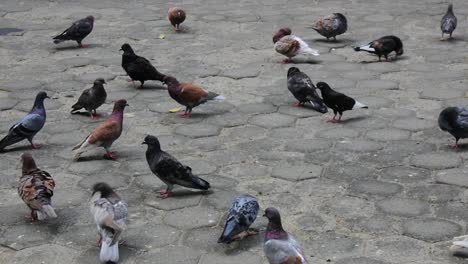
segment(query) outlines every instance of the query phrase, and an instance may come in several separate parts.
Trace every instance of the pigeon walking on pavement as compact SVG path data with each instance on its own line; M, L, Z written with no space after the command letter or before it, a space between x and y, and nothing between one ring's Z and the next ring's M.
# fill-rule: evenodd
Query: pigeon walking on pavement
M36 97L34 104L30 112L20 121L14 125L10 128L8 133L0 142L0 153L7 147L23 140L27 139L31 145L33 149L41 148L41 145L37 145L33 143L33 139L36 134L42 129L46 121L46 111L44 105L44 100L49 97L46 92L39 92Z
M288 70L287 77L287 85L289 90L298 101L300 101L293 106L304 106L305 103L309 102L313 109L321 113L329 112L323 101L319 96L314 85L311 80L306 74L302 72L296 67L292 67Z
M316 21L308 27L313 29L323 36L327 38L327 42L332 37L336 42L336 36L345 33L347 30L347 19L343 14L339 13L333 13L333 14L323 17Z
M104 87L105 81L103 78L99 78L94 81L94 83L92 87L84 90L80 96L77 102L72 107L71 113L73 114L77 111L83 108L87 110L90 114L92 121L100 116L96 113L96 109L100 107L105 101L107 97L106 91Z
M148 147L146 153L146 159L151 170L157 177L167 185L166 190L161 190L160 194L163 199L171 196L174 185L179 185L184 187L203 190L207 190L210 188L210 184L206 181L197 176L192 174L192 169L189 167L184 165L171 155L162 150L158 139L155 136L147 135L142 144L146 144Z
M356 51L364 51L375 54L379 57L379 61L381 61L381 56L384 56L388 61L388 56L393 50L396 54L395 58L402 55L404 51L403 48L403 44L400 38L395 36L391 35L389 36L385 36L371 42L365 45L358 47L353 48Z
M360 108L367 108L369 107L361 103L350 97L338 92L334 91L327 83L323 82L318 82L317 86L321 91L322 97L324 102L329 108L333 109L334 115L333 119L328 120L328 122L336 123L341 122L342 115L344 111L357 109ZM337 120L336 117L337 113L339 113L339 117Z
M456 139L455 143L452 147L457 148L459 139L464 138L468 138L468 107L447 107L439 114L438 122L440 129L449 133Z
M186 14L184 10L183 10L179 7L173 7L168 10L168 18L170 22L174 28L175 31L179 31L180 29L180 24L184 22L186 17Z
M297 36L293 35L291 29L287 28L281 28L273 35L273 40L275 51L289 58L283 61L283 63L288 63L292 62L291 58L299 54L306 54L315 56L319 56L318 51L313 49L309 47L309 45Z
M96 223L99 235L98 245L100 246L100 251L99 258L102 263L117 263L119 259L119 248L118 248L120 236L126 227L125 223L128 213L127 205L113 189L106 183L101 182L95 184L92 188L92 198L90 204L90 211L95 223Z
M77 42L80 48L84 48L86 46L82 45L82 40L92 32L93 28L94 21L94 17L90 15L85 18L79 20L74 22L70 27L60 34L54 37L53 37L55 45L56 44L60 43L68 40L72 40Z
M251 229L250 227L256 219L258 213L259 207L257 199L253 196L247 194L235 197L233 201L227 217L224 229L221 236L218 240L218 243L224 243L229 244L235 241L240 240L247 236L252 235L258 234L258 230Z
M446 13L441 20L441 27L442 35L441 40L444 40L444 34L449 34L449 40L450 38L451 40L453 31L456 29L457 25L457 18L454 14L453 9L453 5L449 4L448 8Z

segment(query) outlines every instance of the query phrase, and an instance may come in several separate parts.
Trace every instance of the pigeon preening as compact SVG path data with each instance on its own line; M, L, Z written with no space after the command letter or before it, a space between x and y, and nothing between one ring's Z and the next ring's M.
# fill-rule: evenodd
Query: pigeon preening
M94 17L92 16L87 16L87 17L74 22L70 27L60 34L54 37L53 37L55 45L56 44L69 40L72 40L77 42L80 48L84 48L86 46L82 45L82 40L88 35L92 32L94 21Z
M43 220L49 218L56 218L57 216L51 204L51 199L53 195L53 191L55 186L55 182L51 175L47 172L38 168L32 156L28 153L24 153L21 157L22 163L22 175L19 180L18 191L19 195L31 211L30 217L32 221L39 220Z
M106 263L117 263L119 259L119 250L118 248L120 235L124 231L126 226L125 223L128 213L127 205L111 187L105 183L101 182L95 184L92 188L92 198L90 204L90 208L91 214L97 226L99 237L98 244L100 247L100 252L99 257L101 262Z
M267 217L269 222L265 233L264 248L264 252L270 264L308 264L300 246L293 236L292 236L285 231L282 226L280 213L277 209L270 207L265 210L264 216Z
M84 90L80 96L77 102L72 107L71 113L73 114L77 111L83 108L87 110L93 120L99 117L96 111L96 109L100 107L105 101L107 97L106 91L104 87L105 81L103 78L99 78L94 81L94 83L92 87Z
M307 43L300 38L294 35L291 35L292 33L291 29L287 28L280 28L278 32L274 34L273 39L274 47L277 52L289 58L283 61L283 63L291 63L291 58L299 54L307 54L316 56L320 56L319 55L318 51L310 48Z
M455 137L455 143L452 147L457 148L459 139L464 138L468 138L468 108L464 107L448 107L443 110L440 114L438 119L438 123L441 130L446 131Z
M393 51L396 53L395 58L402 55L404 51L403 46L401 39L395 36L391 35L389 36L385 36L360 47L355 47L354 50L357 51L364 51L378 55L380 62L381 60L381 56L384 56L388 61L388 55Z
M296 67L292 67L288 70L287 77L287 85L289 90L298 101L300 101L293 106L304 106L305 103L309 102L313 109L321 113L329 112L323 101L319 96L314 85L311 80L306 74L302 72Z
M182 117L190 117L193 108L210 100L225 100L225 97L220 95L213 92L209 92L193 84L189 83L179 83L177 79L171 76L166 76L163 81L168 87L168 91L171 98L172 98L180 104L186 106L185 112L179 115Z
M344 111L357 109L360 108L367 108L369 107L361 103L350 97L338 92L334 91L327 83L323 82L318 82L317 86L321 91L322 97L324 102L329 108L333 109L334 117L327 122L337 123L341 121L342 115ZM339 113L339 117L337 120L336 117L337 113Z
M218 243L224 243L229 244L234 241L240 240L247 236L254 235L258 234L258 230L251 229L250 227L256 219L258 213L259 207L257 200L254 196L248 195L246 194L235 197L233 201L227 217L224 229L222 234L218 240Z
M441 27L442 35L441 40L444 40L444 34L448 34L450 35L449 40L450 38L451 40L453 31L456 29L457 23L457 19L453 11L453 5L449 4L448 8L446 13L441 20Z
M146 153L146 159L151 170L157 177L167 185L167 189L159 191L161 198L167 198L171 196L174 185L178 185L189 188L204 190L210 189L210 184L206 181L197 176L193 175L190 167L184 165L171 155L162 150L161 149L159 141L155 136L147 135L142 143L148 146Z
M343 14L339 13L333 13L333 14L323 17L313 23L309 28L311 28L318 32L321 35L327 38L327 42L332 37L336 42L336 36L345 33L347 30L347 19Z
M144 81L151 80L157 80L162 82L165 75L156 70L156 69L146 58L136 55L132 48L129 44L126 43L121 46L121 50L123 51L122 60L122 66L131 79L132 83L135 80L142 82L140 88L143 88Z
M10 128L8 133L0 142L0 153L7 147L11 145L21 141L27 139L31 145L32 148L35 149L42 147L33 143L33 139L36 134L42 129L46 121L46 111L44 107L44 100L49 97L46 92L39 92L36 97L34 104L30 112L20 121L14 125Z
M180 24L183 23L186 17L186 15L185 11L178 7L173 7L168 9L168 18L170 22L174 28L175 31L179 31L180 29Z
M80 143L73 148L74 154L74 159L77 160L80 158L81 154L87 151L97 147L101 147L105 148L106 152L104 157L109 159L116 160L115 152L111 152L110 148L114 141L118 139L122 133L122 129L124 110L128 105L126 100L121 99L116 102L112 114L108 118L100 124Z

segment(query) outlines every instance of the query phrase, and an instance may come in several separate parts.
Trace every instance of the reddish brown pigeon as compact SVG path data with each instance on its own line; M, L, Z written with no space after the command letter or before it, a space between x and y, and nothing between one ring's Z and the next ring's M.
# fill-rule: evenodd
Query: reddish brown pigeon
M173 7L168 10L168 18L170 22L174 28L175 31L179 31L180 29L180 24L183 23L186 17L186 15L185 11L178 7Z

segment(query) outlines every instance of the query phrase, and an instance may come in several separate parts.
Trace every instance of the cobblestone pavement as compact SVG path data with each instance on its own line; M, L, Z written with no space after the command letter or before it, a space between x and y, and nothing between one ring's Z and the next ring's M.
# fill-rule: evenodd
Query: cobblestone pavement
M0 155L0 263L98 263L97 233L88 212L89 189L94 182L105 181L116 187L129 204L128 226L121 249L121 263L197 263L201 264L266 263L262 250L263 234L228 246L216 244L230 199L236 194L249 193L257 196L261 207L274 206L282 211L285 228L298 238L312 263L365 264L411 263L418 264L464 263L446 251L452 237L466 233L468 214L467 143L457 151L448 146L454 139L437 128L437 117L443 106L467 104L467 29L468 1L454 0L454 9L459 21L454 41L440 42L439 23L448 3L437 0L412 1L356 0L352 1L260 0L223 1L219 0L190 0L174 3L164 1L82 0L76 1L2 0L0 4L1 28L19 28L24 30L0 36L0 131L3 136L12 124L27 112L37 91L46 90L53 98L45 102L48 118L45 128L36 136L37 143L45 143L43 149L31 151L39 166L55 176L57 186L53 201L59 217L52 221L31 224L22 217L29 212L16 193L16 181L20 174L19 157L28 147ZM343 124L325 123L330 116L291 106L294 100L285 87L288 66L277 63L284 58L272 51L272 33L281 26L289 26L322 54L315 61L296 65L315 81L322 81L370 106L368 110L345 112ZM69 114L70 107L84 88L90 87L97 76L107 79L108 103L97 111L108 115L115 99L126 98L129 103L124 120L124 132L113 148L121 156L117 162L102 159L103 150L87 154L89 158L81 162L72 162L71 148L99 123L87 117ZM137 53L150 59L159 70L226 96L228 101L208 103L195 109L193 119L180 119L166 110L178 106L158 82L148 82L147 89L137 90L128 82L121 66L120 45L129 42ZM156 192L164 186L149 170L144 157L145 147L140 145L145 134L158 135L164 149L181 159L212 184L212 191L204 194L178 189L175 198L161 200ZM377 63L377 58L365 53L356 53L350 48L387 34L395 34L404 41L405 54L398 61ZM340 11L347 16L350 28L336 43L329 43L304 25L318 16ZM75 49L76 43L52 44L51 36L60 32L73 21L91 14L96 18L94 31L84 41L90 48ZM166 19L166 9L177 4L188 12L183 33L175 34ZM264 230L267 221L260 216L254 226Z

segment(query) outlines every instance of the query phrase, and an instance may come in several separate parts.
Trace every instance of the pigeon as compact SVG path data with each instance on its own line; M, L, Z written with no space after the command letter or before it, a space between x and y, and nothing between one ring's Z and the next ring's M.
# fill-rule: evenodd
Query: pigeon
M240 240L247 236L252 235L258 234L258 230L256 230L249 228L251 224L255 221L258 213L259 207L257 199L253 196L246 194L235 197L229 210L229 212L224 229L222 234L218 240L218 243L224 243L229 244L235 241Z
M270 264L308 264L298 242L282 228L281 217L279 211L274 208L270 207L265 210L264 216L267 217L269 222L266 229L264 245L264 252Z
M453 147L456 148L458 147L458 142L460 138L468 138L468 107L448 107L443 110L440 114L438 119L438 123L441 130L449 132L453 136L454 136L456 141Z
M163 81L168 87L169 96L182 105L186 106L186 109L184 113L179 116L182 117L190 117L193 108L210 100L225 100L225 97L220 95L213 92L209 92L193 84L189 83L179 83L177 79L171 76L166 76Z
M104 147L107 153L103 156L109 159L116 160L115 152L112 152L109 150L114 141L118 139L122 133L123 113L126 106L128 106L127 101L123 99L116 101L112 114L108 118L100 124L80 143L73 148L74 154L74 159L77 160L79 159L82 153L94 148L99 147Z
M178 7L173 7L168 9L168 18L170 22L174 28L175 31L179 31L180 29L180 24L183 23L186 17L186 15L185 11Z
M347 30L347 19L343 14L339 13L334 13L324 17L315 22L309 27L317 31L321 35L327 38L327 42L332 36L336 42L336 36L345 33Z
M33 139L36 134L42 129L45 123L46 119L46 111L44 107L44 100L49 97L46 92L39 92L36 97L33 107L29 113L20 121L14 125L10 128L8 133L0 142L0 152L4 150L7 147L11 145L21 141L27 139L31 145L33 149L41 148L41 145L37 145L33 143Z
M156 70L156 69L146 58L136 55L135 53L129 44L126 43L121 46L121 48L124 52L122 56L122 66L131 79L132 83L135 80L142 82L140 88L143 88L143 85L146 80L157 80L162 82L165 75Z
M457 23L457 19L453 12L453 5L451 4L449 4L448 8L446 13L441 20L441 27L442 35L441 40L444 40L444 33L450 35L449 40L450 38L451 40L453 31L456 29Z
M95 184L92 188L92 198L90 204L90 212L97 226L99 237L98 244L100 247L100 252L99 257L101 262L106 263L117 263L119 259L119 253L118 244L121 233L125 230L126 226L125 223L128 213L127 205L111 187L106 183L101 182Z
M381 60L381 56L384 56L388 61L388 56L391 52L395 51L396 55L395 58L402 55L404 51L403 50L403 46L402 41L398 37L390 35L391 36L385 36L371 42L363 46L354 48L355 51L364 51L378 55L380 62Z
M310 48L307 43L300 38L294 35L291 35L292 33L291 29L287 28L281 28L273 37L273 41L275 50L279 53L289 58L283 61L283 63L291 63L291 58L299 54L310 54L315 56L319 56L318 51Z
M99 115L96 113L96 109L100 107L105 101L107 97L107 94L104 88L104 84L107 84L103 78L99 78L94 81L94 83L92 87L84 90L76 103L72 107L71 113L73 114L80 109L85 108L90 114L92 120L96 119Z
M287 84L289 90L299 102L293 106L303 106L307 101L311 104L313 109L321 113L327 113L328 110L323 101L316 92L316 88L309 77L304 73L295 67L291 67L288 71L287 76Z
M51 204L51 199L53 195L53 191L55 186L55 182L51 175L47 172L38 168L32 156L28 153L24 153L21 157L22 163L22 175L19 180L18 193L27 206L31 209L30 217L32 221L39 220L41 221L48 218L56 218L57 216Z
M84 48L85 46L81 43L84 38L92 32L94 21L94 17L92 16L87 16L87 17L74 22L70 27L60 34L54 37L53 37L55 45L56 44L61 43L61 42L69 40L73 40L77 42L80 48Z
M318 82L317 86L321 91L322 97L324 102L329 108L333 109L334 117L327 122L337 123L341 121L342 115L344 111L356 109L361 108L367 108L369 107L341 93L334 91L327 83L323 82ZM337 112L340 115L338 119L336 119Z
M175 158L161 149L159 141L155 136L147 135L142 144L147 144L148 146L146 153L146 159L152 172L167 185L166 190L161 190L160 193L162 199L167 198L171 196L173 187L176 184L185 187L203 190L207 190L210 188L210 184L206 181L192 174L192 169L189 167L182 164Z

